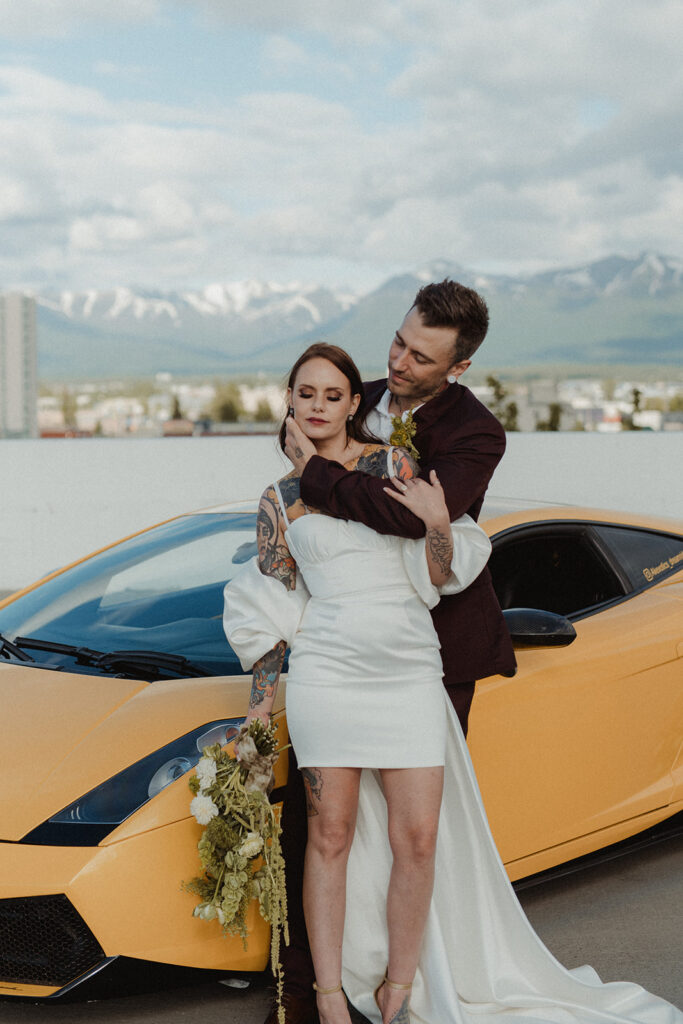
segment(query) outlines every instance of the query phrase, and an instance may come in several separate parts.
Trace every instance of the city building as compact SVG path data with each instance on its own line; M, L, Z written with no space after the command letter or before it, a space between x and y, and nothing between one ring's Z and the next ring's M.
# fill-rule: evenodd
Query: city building
M0 438L30 438L38 436L37 413L37 363L36 302L33 297L15 293L0 295Z

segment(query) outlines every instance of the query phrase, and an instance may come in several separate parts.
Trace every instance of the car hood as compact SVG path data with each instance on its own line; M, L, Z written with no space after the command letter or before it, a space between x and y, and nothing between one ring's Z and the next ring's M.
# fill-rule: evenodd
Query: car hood
M0 779L0 839L16 840L69 802L68 795L75 788L74 799L91 788L88 768L76 754L80 748L93 746L88 741L116 711L149 684L140 681L89 675L80 675L0 663Z
M170 742L212 721L245 716L251 687L251 676L171 679L153 683L94 675L74 674L40 668L0 663L0 840L17 841L48 818L123 769ZM277 712L284 704L284 684L274 707ZM187 813L187 802L183 793L183 813Z

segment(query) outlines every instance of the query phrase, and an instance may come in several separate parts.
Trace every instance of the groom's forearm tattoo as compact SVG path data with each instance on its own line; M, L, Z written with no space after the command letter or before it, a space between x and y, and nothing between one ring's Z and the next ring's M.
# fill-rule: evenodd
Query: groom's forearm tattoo
M426 539L429 551L433 561L438 567L441 572L446 576L450 575L450 566L452 555L452 544L450 534L447 535L444 531L437 528L428 528L426 532Z
M308 817L318 816L319 812L318 806L321 799L323 784L322 774L319 768L301 768L301 772L303 779L306 798L307 812Z
M262 573L280 580L289 591L296 588L296 564L287 546L281 521L276 496L273 488L269 488L261 498L257 519L257 544L259 568Z
M281 641L254 664L252 686L249 704L249 709L253 710L259 707L265 699L273 696L277 686L284 658L286 646L285 641Z

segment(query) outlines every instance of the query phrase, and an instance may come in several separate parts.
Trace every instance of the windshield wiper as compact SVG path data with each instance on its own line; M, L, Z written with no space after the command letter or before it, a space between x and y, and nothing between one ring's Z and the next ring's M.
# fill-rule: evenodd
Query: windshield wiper
M120 650L101 655L97 660L96 665L104 670L113 669L120 669L129 666L132 671L143 669L147 672L171 671L180 676L202 677L211 675L210 671L204 667L193 662L183 656L169 653L144 650L136 650L128 651Z
M14 643L13 643L0 634L0 655L7 656L3 653L6 651L21 661L35 662L33 658L22 650Z
M77 663L94 666L104 672L123 672L128 675L143 672L145 676L160 679L163 672L171 672L178 676L202 677L212 675L208 669L180 655L150 650L121 650L110 652L97 651L86 647L66 644L29 637L17 637L13 646L59 653L74 657ZM31 659L24 652L20 651L18 656Z
M96 659L102 656L102 652L92 650L86 647L60 643L36 638L17 636L14 641L17 647L48 651L73 656L79 664L96 664Z

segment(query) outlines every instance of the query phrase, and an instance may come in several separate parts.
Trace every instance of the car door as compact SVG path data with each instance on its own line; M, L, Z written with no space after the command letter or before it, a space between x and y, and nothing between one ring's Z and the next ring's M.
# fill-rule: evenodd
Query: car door
M570 617L578 637L569 647L518 651L519 672L511 680L496 676L479 682L471 718L469 742L494 836L506 864L595 833L668 804L672 796L674 766L680 743L680 721L683 714L680 659L681 605L667 594L667 587L654 586L638 592L592 524L542 523L509 532L498 540L490 567L503 607L541 607Z

